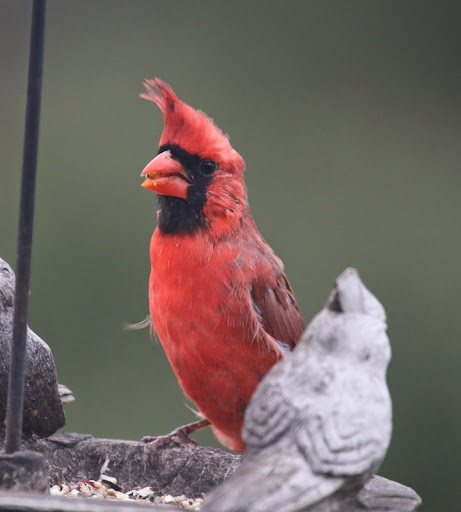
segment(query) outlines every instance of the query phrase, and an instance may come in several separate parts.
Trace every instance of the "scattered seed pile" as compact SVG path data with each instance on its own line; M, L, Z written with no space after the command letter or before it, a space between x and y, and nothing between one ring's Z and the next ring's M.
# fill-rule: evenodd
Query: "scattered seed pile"
M84 480L75 484L67 485L53 485L50 490L50 495L61 496L80 497L92 499L98 499L131 500L139 503L166 504L176 505L188 510L199 510L203 502L203 497L195 499L189 498L183 495L177 496L165 495L148 487L140 489L134 489L124 493L117 484L117 480L113 477L104 474L108 467L109 460L106 461L101 469L101 474L99 480Z

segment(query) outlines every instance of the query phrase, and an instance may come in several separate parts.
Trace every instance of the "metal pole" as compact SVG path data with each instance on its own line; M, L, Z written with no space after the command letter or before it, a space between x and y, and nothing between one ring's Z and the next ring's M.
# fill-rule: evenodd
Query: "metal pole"
M5 453L12 453L21 449L23 413L26 338L27 332L28 299L29 293L33 227L35 190L38 146L43 61L44 49L45 17L46 0L33 0L29 59L27 97L21 190L16 269L16 280L14 309L8 393L6 434Z

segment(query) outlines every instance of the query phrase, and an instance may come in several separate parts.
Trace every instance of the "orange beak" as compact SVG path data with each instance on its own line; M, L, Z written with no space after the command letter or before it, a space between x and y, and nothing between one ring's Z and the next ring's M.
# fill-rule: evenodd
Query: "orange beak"
M141 186L151 190L161 195L170 196L187 199L187 194L190 183L189 179L182 165L172 157L171 152L168 150L157 155L154 159L149 162L140 175L146 178Z

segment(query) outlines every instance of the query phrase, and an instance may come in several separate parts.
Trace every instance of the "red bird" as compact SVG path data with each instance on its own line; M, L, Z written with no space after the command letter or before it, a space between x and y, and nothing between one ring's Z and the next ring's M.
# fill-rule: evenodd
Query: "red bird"
M221 443L234 450L245 450L241 434L244 411L258 383L276 362L295 346L303 330L303 322L281 262L260 234L250 213L243 173L245 166L244 160L232 147L228 139L208 116L179 100L169 85L158 79L144 81L146 92L140 96L156 103L164 115L164 129L160 139L157 156L146 166L141 175L146 178L142 186L157 193L159 202L158 225L153 234L150 247L151 269L149 288L149 304L152 323L182 389L207 421L196 422L198 428L210 424Z

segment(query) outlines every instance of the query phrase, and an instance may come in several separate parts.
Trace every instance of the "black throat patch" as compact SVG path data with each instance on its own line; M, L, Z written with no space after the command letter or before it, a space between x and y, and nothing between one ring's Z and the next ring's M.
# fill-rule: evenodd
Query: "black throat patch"
M186 233L191 234L206 226L206 221L203 212L203 208L207 200L206 195L207 188L213 177L213 173L209 174L204 174L201 170L201 166L205 160L198 155L189 153L176 144L166 144L159 147L158 154L163 152L169 150L174 158L182 164L192 184L188 187L188 195L187 199L178 198L169 196L157 195L160 208L159 220L158 227L163 233L170 234Z

